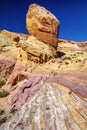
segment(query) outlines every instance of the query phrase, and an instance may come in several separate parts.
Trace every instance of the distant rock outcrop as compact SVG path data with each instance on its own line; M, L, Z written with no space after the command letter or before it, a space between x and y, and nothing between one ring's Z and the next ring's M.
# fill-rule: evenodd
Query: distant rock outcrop
M57 48L58 36L59 29L60 23L58 19L52 14L49 11L42 7L36 4L31 4L33 5L30 5L28 12L26 16L26 25L28 32L32 35L36 37L40 40L56 48Z

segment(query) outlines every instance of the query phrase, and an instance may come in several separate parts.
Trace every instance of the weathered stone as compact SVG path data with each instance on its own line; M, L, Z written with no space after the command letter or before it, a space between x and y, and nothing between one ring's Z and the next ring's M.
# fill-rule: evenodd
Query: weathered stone
M21 129L28 130L36 130L34 129L42 130L40 129L47 130L51 130L49 129L56 130L86 130L87 126L87 99L87 46L86 42L81 44L79 43L68 41L63 40L59 40L59 47L61 56L57 58L54 58L56 53L54 48L40 41L33 36L29 36L17 34L21 40L13 42L13 38L6 34L5 33L0 38L3 42L4 46L0 44L2 49L0 52L0 78L6 79L7 81L3 88L10 93L8 96L2 99L0 97L0 109L4 109L6 113L2 116L7 118L7 122L0 126L0 130L23 130ZM34 62L35 58L44 61L45 59L43 58L45 54L47 54L49 62L41 64ZM10 112L10 111L14 105L19 111L13 115ZM6 69L6 72L3 77L2 72L5 72ZM31 55L31 59L34 61L29 60ZM50 61L50 55L52 59ZM1 116L0 114L0 119L2 119ZM43 55L43 57L39 55ZM8 118L11 117L11 119Z
M9 46L13 44L13 45L18 43L19 42L19 38L17 34L15 33L10 32L6 30L2 30L0 33L0 47L4 47Z
M69 41L70 40L66 41L68 40L59 39L58 42L58 51L62 50L60 51L65 50L78 51L82 51L87 52L87 42L81 42Z
M30 97L26 103L24 105L13 117L0 127L0 130L40 130L71 130L86 130L87 126L87 104L87 100L75 94L68 89L60 85L49 83L45 83L40 86L42 87L37 86L33 88L35 89L32 88L32 92L28 87L29 87L27 83L26 85L26 89L19 92L19 103L21 102L23 103L24 98L26 101L26 95L28 95ZM21 92L25 92L25 94L20 95ZM17 101L17 96L16 99Z
M17 92L13 97L11 103L11 104L15 104L15 105L19 104L22 105L26 102L28 98L32 96L32 94L36 94L36 90L34 93L33 89L34 90L38 89L37 90L41 89L38 87L42 86L41 83L48 83L53 84L51 83L59 84L65 87L70 89L70 91L76 93L78 95L79 95L84 98L87 98L87 89L86 85L87 83L86 78L87 80L87 76L86 74L78 73L59 73L55 75L52 72L50 77L50 73L47 73L45 70L45 75L42 74L42 70L41 72L38 73L40 74L35 74L34 72L32 73L26 73L25 75L25 72L20 75L18 75L17 74L15 79L17 79L18 77L19 76L19 80L19 81L17 81L16 84L12 84L11 89L9 90L13 91L17 86L15 86L17 83L21 81L20 80L20 79L25 81L22 82L22 83L19 88ZM76 82L73 80L73 76L75 78ZM78 84L77 85L77 80L78 82L80 79L81 83L79 81ZM24 78L21 78L21 76L24 77ZM24 95L26 95L26 99L25 97ZM13 81L13 82L15 81L14 79ZM84 83L83 85L81 84ZM23 79L27 79L25 80ZM20 72L21 74L21 71ZM20 98L21 97L23 98Z
M49 11L42 7L36 4L31 4L33 5L30 5L28 12L26 16L26 25L28 32L32 35L36 37L40 40L48 44L49 44L54 47L57 48L58 36L59 29L60 23L58 19L52 14Z
M41 63L46 62L51 59L56 57L57 55L57 53L55 49L49 45L46 44L40 41L36 38L33 36L29 36L29 38L24 42L20 41L19 43L19 47L20 45L27 53L28 51L28 56L30 60L32 60L36 62L40 62Z
M11 61L2 59L0 59L0 78L2 78L2 77L6 79L6 81L12 72L15 64L15 63Z

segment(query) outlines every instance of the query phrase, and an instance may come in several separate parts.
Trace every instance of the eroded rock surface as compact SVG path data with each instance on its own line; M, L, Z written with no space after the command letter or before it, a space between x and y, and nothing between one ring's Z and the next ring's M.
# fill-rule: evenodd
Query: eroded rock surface
M57 48L58 36L60 23L58 19L52 14L49 11L42 7L36 4L31 4L33 5L30 5L28 12L26 16L26 25L28 32L32 35L36 37L40 40L48 44L49 44L54 47Z
M20 40L19 44L28 54L29 59L30 59L36 62L40 62L41 63L46 62L53 58L57 57L57 54L56 50L52 47L40 41L36 38L33 36L29 36L29 37L25 42L21 41Z
M10 31L3 30L2 32L1 30L0 37L0 50L2 51L1 54L1 58L3 54L3 59L5 54L6 55L7 52L7 55L11 55L12 52L14 56L14 58L18 57L18 51L20 54L21 50L23 54L20 55L27 55L27 57L29 60L37 62L42 63L46 62L53 58L57 57L57 50L56 50L51 46L47 44L43 43L45 42L39 41L36 37L32 36L29 36L21 34L14 33L8 32ZM9 59L9 56L6 57ZM24 50L24 52L22 51L23 50ZM4 52L6 53L3 53ZM22 48L22 50L21 49Z
M6 79L6 81L11 73L12 73L15 63L11 61L7 60L3 60L5 59L1 60L0 61L0 79L1 77Z
M12 37L11 32L4 31L3 38L5 41L0 37L2 41L0 45L1 45L0 56L0 78L6 79L6 84L0 88L0 92L2 89L9 92L9 96L0 99L0 109L4 109L5 111L4 115L0 119L7 119L7 122L0 127L0 130L23 130L21 129L28 130L26 129L33 130L37 129L39 130L43 129L44 130L48 129L59 130L69 129L74 130L86 130L87 126L87 88L87 46L86 42L82 43L83 44L70 41L63 40L59 40L59 44L58 57L54 58L54 57L49 58L50 56L55 55L55 50L48 45L38 40L34 37L21 34L12 33L16 37L18 36L20 40L14 42L14 38ZM49 61L40 65L40 61L36 64L35 57L43 60L45 59L38 54L46 55L46 51ZM11 113L12 109L14 113L14 111L17 109L19 111L15 115ZM31 54L34 58L30 59ZM39 42L39 45L34 43ZM14 108L15 105L15 110Z
M78 96L72 92L70 92L70 90L65 88L60 85L53 84L47 83L45 83L40 86L37 87L40 87L35 96L31 97L26 103L15 116L0 128L0 130L43 130L41 129L46 130L50 129L55 130L70 130L68 129L75 130L86 130L87 126L86 122L87 118L87 99L82 98Z
M68 51L66 50L73 51L84 51L85 52L86 51L87 53L87 42L81 42L69 41L61 39L59 39L58 44L58 50L62 51L60 50L64 51L62 50ZM68 43L69 43L69 44L68 45Z
M10 91L14 91L17 87L18 89L16 93L12 98L11 102L12 106L13 104L16 105L22 105L26 102L29 97L31 97L31 96L36 94L39 88L37 87L41 86L42 83L54 83L59 84L69 89L70 89L71 92L73 92L79 96L84 97L82 98L87 98L87 89L86 85L87 83L86 78L87 80L87 75L85 72L84 74L80 72L81 73L76 72L78 73L72 72L72 73L70 72L66 73L60 72L57 74L56 75L52 72L49 72L51 73L44 71L46 72L42 71L44 72L41 71L40 73L40 70L38 74L35 74L35 72L30 72L30 73L25 72L21 72L20 75L16 73L15 78L12 80L11 78L12 83L10 82L12 84L10 88ZM21 80L22 81L21 84L17 84L20 83ZM19 79L18 81L16 80Z

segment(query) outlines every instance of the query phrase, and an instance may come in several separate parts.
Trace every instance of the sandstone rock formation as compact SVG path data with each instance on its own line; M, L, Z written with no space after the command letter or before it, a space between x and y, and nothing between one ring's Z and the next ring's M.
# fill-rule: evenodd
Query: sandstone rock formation
M49 11L42 7L36 4L32 4L29 8L26 18L26 25L28 32L32 35L36 37L40 40L48 44L49 44L54 47L57 48L58 36L59 29L60 23L58 19L52 14Z
M63 50L68 51L66 50L77 51L82 51L86 52L87 50L87 41L85 42L79 42L69 41L61 39L59 39L58 42L59 46L58 47L58 51L62 51ZM68 44L69 42L69 46Z
M43 130L50 130L48 129L57 130L86 130L87 126L86 122L87 118L86 111L87 113L87 100L83 99L72 92L69 91L69 89L65 88L60 85L45 83L39 89L39 91L37 91L36 95L29 99L25 105L24 105L16 115L0 128L0 130Z
M0 49L4 51L5 51L5 49L9 50L9 49L13 51L13 49L16 49L14 53L14 58L16 54L17 56L17 49L19 52L21 48L26 51L27 55L27 58L36 62L43 63L49 61L51 59L56 57L57 56L57 52L52 46L48 45L43 42L39 41L36 37L32 36L23 35L23 34L12 33L8 31L4 30L2 32L1 30L0 37ZM19 47L21 47L20 49Z
M10 32L6 30L2 30L0 33L0 130L87 130L87 42L78 42L70 41L59 39L58 42L58 48L56 49L49 44L45 44L44 42L40 41L34 36L30 35L30 36L23 34ZM43 13L44 9L39 6L34 4L30 8L36 7L40 8ZM48 27L47 30L48 32Z
M87 46L86 42L82 43L78 43L70 41L63 40L59 40L58 51L58 57L54 59L49 60L47 63L41 64L34 62L29 59L29 52L33 55L39 55L39 51L42 51L44 55L47 48L43 45L45 49L41 50L42 42L38 41L35 37L31 36L27 37L27 35L19 34L14 33L16 38L18 36L20 40L14 42L14 38L11 37L11 32L4 31L3 37L1 33L0 42L1 47L0 54L0 78L6 79L6 84L0 90L1 91L2 89L9 92L8 96L4 98L0 98L0 109L5 110L5 113L0 118L0 130L23 130L21 129L28 130L33 130L37 129L39 130L43 129L44 130L48 129L59 130L86 130L87 126L87 89ZM35 45L36 41L40 43L40 49L37 43L37 49ZM27 51L30 49L31 45L33 50L31 51ZM17 111L15 115L11 113ZM10 36L7 36L8 32ZM1 121L4 124L1 125ZM32 44L27 44L31 42ZM50 54L47 52L48 56ZM7 120L6 124L4 122Z
M28 56L31 60L42 63L45 62L46 62L51 59L57 56L57 54L56 50L52 47L48 45L47 45L44 43L40 41L36 38L33 36L29 36L29 38L24 42L20 41L19 44L27 53L28 51Z

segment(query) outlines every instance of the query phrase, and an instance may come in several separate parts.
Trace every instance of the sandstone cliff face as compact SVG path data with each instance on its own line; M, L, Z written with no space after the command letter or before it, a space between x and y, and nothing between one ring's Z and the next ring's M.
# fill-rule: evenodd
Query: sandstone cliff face
M14 33L10 32L6 30L0 31L0 130L87 130L87 42L81 42L83 43L78 42L70 41L59 39L58 42L58 48L56 49L49 44L44 43L43 41L39 41L35 36L29 36L24 34ZM33 5L30 7L36 6L38 5ZM42 7L42 11L44 10Z

